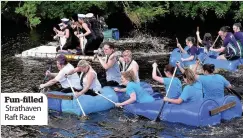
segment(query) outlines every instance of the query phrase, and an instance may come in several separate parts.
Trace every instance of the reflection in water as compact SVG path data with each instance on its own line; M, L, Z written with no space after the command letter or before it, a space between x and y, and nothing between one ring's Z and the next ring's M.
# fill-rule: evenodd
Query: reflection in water
M122 110L116 108L109 110L88 115L91 119L84 121L79 120L77 116L69 114L58 114L54 112L49 113L49 126L6 126L2 127L2 137L78 137L144 137L148 136L153 137L233 137L242 137L242 130L241 126L243 122L242 118L223 123L219 125L211 127L201 127L197 128L183 125L164 122L152 122L146 119L142 118L137 119L130 115L124 114ZM31 47L34 47L39 45L38 39L34 39L34 42L26 36L23 37L17 37L17 39L11 39L2 45L2 78L1 82L2 88L2 92L37 92L35 88L41 84L43 80L45 71L47 67L48 60L26 59L15 58L13 55ZM151 78L152 64L155 60L158 63L161 71L164 65L168 63L168 56L163 56L145 57L141 58L138 56L134 56L140 66L140 70L139 74L141 79L154 84ZM156 45L148 37L143 39L140 37L133 42L123 40L118 44L120 47L136 50L133 52L142 53L146 53L147 55L154 52L162 52L159 47L156 50ZM98 63L92 63L94 67L98 72L100 74L105 74ZM170 39L157 39L159 43L167 44L172 45ZM53 61L53 70L57 71L55 63ZM71 62L76 66L77 62ZM141 44L139 40L143 41ZM236 76L234 73L232 77Z

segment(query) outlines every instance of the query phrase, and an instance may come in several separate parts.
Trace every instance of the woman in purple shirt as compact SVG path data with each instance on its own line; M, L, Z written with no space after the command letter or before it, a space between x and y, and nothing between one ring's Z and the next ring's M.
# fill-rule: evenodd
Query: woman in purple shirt
M186 52L178 42L177 47L182 51L180 52L186 53L190 55L190 57L186 58L181 58L181 60L182 62L187 61L191 61L196 59L196 57L199 53L198 47L196 46L195 42L195 38L193 37L187 37L186 40L186 44L189 48Z
M239 44L237 42L233 34L229 31L230 27L226 26L224 26L220 28L219 34L223 41L223 46L220 47L222 48L215 49L211 47L210 50L212 51L219 52L220 54L220 56L216 59L234 60L239 58L241 54L241 48Z

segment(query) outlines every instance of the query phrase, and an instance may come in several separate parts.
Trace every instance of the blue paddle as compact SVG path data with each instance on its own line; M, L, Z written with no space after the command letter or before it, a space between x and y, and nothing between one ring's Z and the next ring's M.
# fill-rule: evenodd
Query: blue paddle
M163 100L161 107L157 116L153 121L159 121L159 119L165 104L165 103ZM166 96L167 98L171 85L173 80L177 69L177 65L174 70L173 75L170 82L169 86L167 90L165 98ZM155 70L157 70L160 76L161 78L162 76L158 68Z

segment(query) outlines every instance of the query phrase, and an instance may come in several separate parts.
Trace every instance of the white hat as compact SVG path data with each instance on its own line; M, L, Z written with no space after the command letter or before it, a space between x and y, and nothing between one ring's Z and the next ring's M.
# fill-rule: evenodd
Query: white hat
M69 20L70 19L64 18L60 20L63 22L68 22Z
M85 18L87 16L84 14L78 14L78 18Z
M57 25L61 26L64 25L62 24L64 23L61 23Z
M94 16L94 14L93 13L89 13L85 15L87 16L85 17L90 18Z

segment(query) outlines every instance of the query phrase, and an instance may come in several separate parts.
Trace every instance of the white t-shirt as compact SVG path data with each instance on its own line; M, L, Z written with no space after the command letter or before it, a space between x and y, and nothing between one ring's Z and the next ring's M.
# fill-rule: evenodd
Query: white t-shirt
M97 77L97 73L94 71L91 72L95 74L95 76L94 80L93 80L91 85L89 89L96 91L100 91L101 89L102 88L100 83ZM83 79L83 88L84 86L84 89L87 84L87 75L85 75Z
M65 74L68 74L70 71L74 69L73 64L72 66L69 62L65 67L60 70L58 74L55 78L55 80L59 81L62 87L62 88L66 88L70 87L70 86L66 78L65 79ZM82 90L82 86L80 85L80 81L79 77L77 73L75 73L73 74L68 76L68 78L71 84L71 86L75 88L80 90L81 88Z
M131 70L136 66L138 66L137 62L134 60L132 60L130 64L127 65L124 61L121 62L122 66L122 68L121 72L123 72ZM135 81L140 82L139 75L139 74L137 71L136 74L135 73L137 80Z

